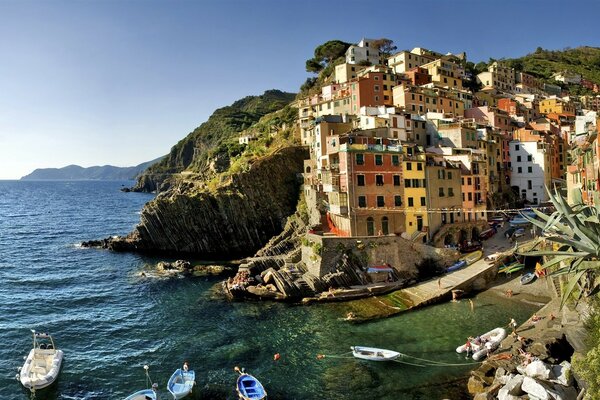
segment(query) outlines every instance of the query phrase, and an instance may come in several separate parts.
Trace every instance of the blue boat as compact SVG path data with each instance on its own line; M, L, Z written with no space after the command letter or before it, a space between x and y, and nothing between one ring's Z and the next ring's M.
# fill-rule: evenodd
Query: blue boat
M237 380L237 387L236 389L240 399L247 400L255 400L266 399L267 394L262 384L255 377L240 370L236 366L236 370L240 375Z
M127 397L125 400L157 400L157 396L155 391L151 389L144 389L146 390L141 390Z
M467 265L467 261L463 260L460 260L451 266L447 268L446 272L451 272L457 270L466 266Z
M172 375L169 380L167 384L167 389L173 396L175 400L181 399L191 393L193 388L195 384L195 373L193 370L189 371L185 371L181 369L177 369Z

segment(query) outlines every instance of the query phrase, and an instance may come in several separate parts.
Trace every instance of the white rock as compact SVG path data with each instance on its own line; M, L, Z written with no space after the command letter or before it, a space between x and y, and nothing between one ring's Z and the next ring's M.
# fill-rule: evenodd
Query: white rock
M510 375L503 375L498 377L497 376L495 380L499 383L503 385L506 385L510 380L512 378L516 375L513 374L508 374Z
M521 398L519 397L508 394L508 390L503 388L501 388L498 393L497 395L497 399L500 400L518 400Z
M559 365L552 365L552 371L555 378L549 381L565 386L571 386L573 383L573 375L571 369L571 365L568 361L564 361Z
M530 377L524 377L523 383L521 387L523 391L530 395L530 399L534 397L541 400L549 400L553 399L545 386L538 382L534 379Z
M521 386L523 382L524 378L522 375L516 375L511 378L503 388L508 390L508 394L515 396L523 395L523 391L521 390Z
M547 380L550 378L551 370L548 365L543 362L538 360L532 362L526 366L524 375L534 378L538 379Z

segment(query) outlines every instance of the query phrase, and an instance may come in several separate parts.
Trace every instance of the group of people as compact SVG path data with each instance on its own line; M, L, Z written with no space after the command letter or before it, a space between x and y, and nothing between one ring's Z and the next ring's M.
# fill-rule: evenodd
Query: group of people
M465 347L466 351L466 358L467 358L480 348L483 346L486 350L488 357L493 349L493 343L488 339L484 337L478 336L474 338L469 336L466 341Z

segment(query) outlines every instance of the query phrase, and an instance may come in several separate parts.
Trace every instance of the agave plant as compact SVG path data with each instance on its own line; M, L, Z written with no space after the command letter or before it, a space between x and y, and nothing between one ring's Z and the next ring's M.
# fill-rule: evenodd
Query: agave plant
M541 228L545 238L539 238L538 243L546 240L558 244L558 250L536 251L529 251L521 254L528 256L546 256L547 260L542 267L546 269L551 267L551 275L569 275L568 282L562 295L561 308L570 296L577 285L584 291L591 291L596 273L600 271L600 198L596 192L594 198L594 206L584 204L580 190L574 190L573 195L573 204L569 205L566 200L555 187L553 194L546 188L555 210L551 215L547 215L537 210L533 210L538 218L533 218L523 214L524 217L537 227Z

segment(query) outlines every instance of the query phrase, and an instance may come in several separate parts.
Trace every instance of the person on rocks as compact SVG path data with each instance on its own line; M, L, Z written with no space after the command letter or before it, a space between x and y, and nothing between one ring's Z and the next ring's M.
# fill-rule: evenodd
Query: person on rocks
M516 321L514 318L511 318L508 326L512 328L512 332L513 336L516 335L517 322Z
M466 352L466 357L464 358L469 358L470 354L471 356L472 350L471 337L468 337L466 340L465 348Z

